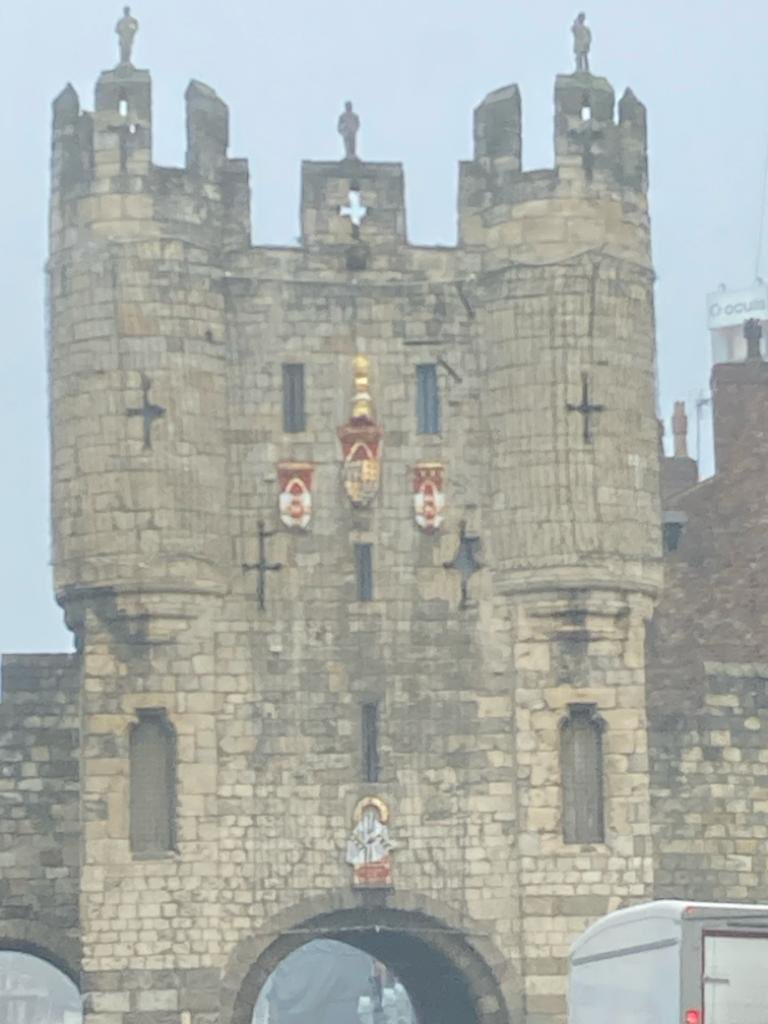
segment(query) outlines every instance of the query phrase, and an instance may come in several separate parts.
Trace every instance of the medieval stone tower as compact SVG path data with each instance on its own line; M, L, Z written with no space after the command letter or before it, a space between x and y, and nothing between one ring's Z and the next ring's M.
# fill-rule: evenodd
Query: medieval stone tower
M249 1024L258 990L285 954L315 936L334 936L371 952L398 972L426 1024L553 1024L563 1020L567 946L594 916L652 893L644 660L645 629L660 582L660 525L645 110L629 91L617 106L609 82L585 73L558 77L555 89L555 168L531 173L521 169L521 100L514 85L491 93L475 111L475 154L461 166L457 248L416 247L408 244L402 166L358 160L350 134L344 160L303 164L300 248L251 246L248 167L228 154L228 109L209 87L194 81L187 92L187 162L183 170L153 164L151 76L126 62L98 78L94 113L84 113L71 86L54 103L50 294L55 590L78 641L80 768L79 936L89 1024ZM387 855L353 867L346 851L354 827L393 844Z

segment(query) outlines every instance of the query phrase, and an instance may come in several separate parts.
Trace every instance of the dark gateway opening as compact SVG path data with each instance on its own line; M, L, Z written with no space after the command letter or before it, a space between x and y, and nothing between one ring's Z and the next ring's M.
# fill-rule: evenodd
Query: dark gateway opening
M344 942L323 939L311 941L286 957L274 971L261 991L254 1014L253 1024L418 1024L406 988L386 966L368 954Z
M463 935L425 917L383 910L373 911L361 909L327 915L294 928L280 936L258 955L239 987L231 1024L510 1024L493 973Z

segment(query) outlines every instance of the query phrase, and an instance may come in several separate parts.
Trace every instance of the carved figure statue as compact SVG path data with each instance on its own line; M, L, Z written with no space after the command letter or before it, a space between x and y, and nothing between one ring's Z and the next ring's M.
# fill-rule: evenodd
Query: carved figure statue
M353 885L357 888L390 888L392 881L391 851L393 847L387 824L389 813L387 806L378 798L365 798L358 806L355 813L356 825L348 841L346 861L353 867Z
M592 32L586 24L586 14L582 12L577 17L572 27L572 31L574 38L574 52L576 60L576 73L590 73L589 57L592 41Z
M361 819L355 828L349 840L347 850L347 863L356 867L363 865L381 863L385 861L389 854L392 847L387 826L381 819L381 813L375 805L369 804L363 811Z
M357 137L360 127L360 119L356 112L354 112L352 102L348 101L345 104L345 108L339 118L338 125L338 132L342 137L345 149L345 159L351 160L355 159L359 159L357 155Z
M116 31L119 39L120 53L120 61L121 65L130 65L134 40L139 28L139 23L137 19L131 15L131 8L127 5L123 10L123 16L117 24Z

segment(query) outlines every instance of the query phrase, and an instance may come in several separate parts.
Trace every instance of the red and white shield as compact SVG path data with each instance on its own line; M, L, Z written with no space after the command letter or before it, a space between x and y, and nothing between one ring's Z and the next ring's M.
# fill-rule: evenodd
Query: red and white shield
M416 523L424 532L431 533L439 529L443 522L445 502L444 487L444 468L442 464L434 463L422 463L415 466L413 470L414 505Z
M307 529L312 515L312 492L314 465L309 463L282 462L277 465L280 490L279 501L279 510L282 523L290 529Z

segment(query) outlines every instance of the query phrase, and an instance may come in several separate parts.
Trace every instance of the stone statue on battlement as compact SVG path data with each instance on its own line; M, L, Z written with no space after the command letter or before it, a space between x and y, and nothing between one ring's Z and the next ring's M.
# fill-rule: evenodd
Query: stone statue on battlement
M118 36L120 49L120 64L123 66L131 66L132 62L131 60L134 41L139 28L139 23L137 19L131 15L131 8L127 5L123 10L123 16L117 24L116 28L116 32Z
M576 72L590 74L590 69L589 57L592 41L592 32L586 24L586 14L582 12L577 17L572 27L572 31L574 38L574 51L576 62Z
M345 108L339 118L338 125L338 132L342 137L345 149L345 159L350 160L354 160L359 159L357 152L357 137L360 127L360 119L356 112L354 112L352 102L348 101L345 104Z

